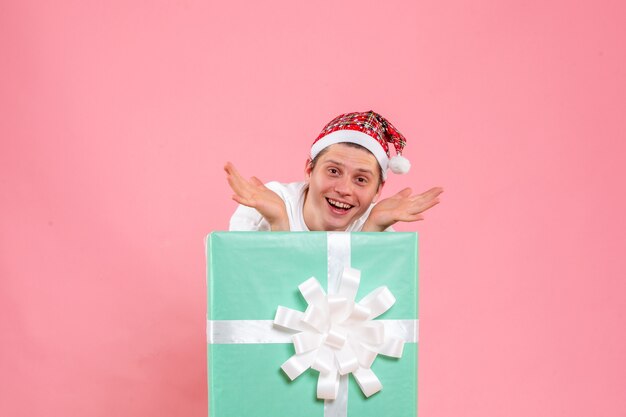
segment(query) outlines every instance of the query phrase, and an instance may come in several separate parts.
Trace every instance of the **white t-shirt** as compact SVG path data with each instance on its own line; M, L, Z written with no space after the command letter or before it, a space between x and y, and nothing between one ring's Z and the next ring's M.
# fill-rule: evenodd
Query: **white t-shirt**
M290 226L290 231L309 231L303 216L303 210L305 191L308 183L302 182L298 182L286 184L273 181L265 184L268 188L278 194L285 203ZM256 209L241 205L240 204L231 218L229 229L231 231L270 231L271 229L267 221ZM354 221L345 231L350 232L360 231L369 215L371 210L374 205L372 204L365 213ZM391 227L384 231L394 231Z

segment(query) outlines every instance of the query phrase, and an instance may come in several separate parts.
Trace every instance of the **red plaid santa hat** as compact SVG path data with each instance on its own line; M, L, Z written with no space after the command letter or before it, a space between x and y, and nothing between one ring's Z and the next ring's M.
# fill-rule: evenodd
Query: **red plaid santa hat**
M379 114L372 111L367 112L357 112L340 115L327 124L313 143L311 150L311 159L315 158L323 149L333 144L349 142L363 146L375 156L382 169L384 178L386 178L388 168L396 174L406 174L410 168L410 162L400 155L406 143L406 139L395 127ZM397 154L391 158L389 147L390 142L394 147Z

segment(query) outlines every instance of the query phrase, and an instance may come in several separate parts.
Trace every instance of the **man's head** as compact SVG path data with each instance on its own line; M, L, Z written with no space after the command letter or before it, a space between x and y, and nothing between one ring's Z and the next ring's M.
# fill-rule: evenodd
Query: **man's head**
M387 167L396 173L406 173L410 167L409 162L400 155L406 143L404 136L379 114L370 111L361 113L351 113L340 115L327 124L314 142L305 172L308 185L304 206L304 215L305 221L310 230L330 230L342 231L365 213L370 206L379 196L386 177ZM395 148L397 155L390 159L389 142Z
M308 187L305 199L303 213L305 221L310 230L329 231L343 231L352 223L364 214L370 206L379 196L383 185L381 167L373 154L363 147L349 143L339 143L328 146L313 159L308 162L305 172Z

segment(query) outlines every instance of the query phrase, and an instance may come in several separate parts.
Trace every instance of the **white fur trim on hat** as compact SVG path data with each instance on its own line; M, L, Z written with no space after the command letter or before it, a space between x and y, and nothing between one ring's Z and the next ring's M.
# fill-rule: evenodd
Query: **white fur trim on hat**
M381 144L371 136L358 130L343 129L341 130L337 130L323 137L313 144L311 151L311 159L314 159L322 150L331 145L344 142L354 143L363 146L373 154L377 160L382 170L384 179L386 176L389 160L389 159Z

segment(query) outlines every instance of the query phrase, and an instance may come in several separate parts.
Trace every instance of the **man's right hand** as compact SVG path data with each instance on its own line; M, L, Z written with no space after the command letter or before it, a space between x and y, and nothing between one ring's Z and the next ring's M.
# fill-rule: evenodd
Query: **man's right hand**
M251 177L249 181L242 177L232 163L227 162L224 168L227 174L227 180L231 188L235 194L231 197L238 203L256 209L269 223L272 231L289 231L290 229L286 208L283 200L274 192L268 188L257 177Z

